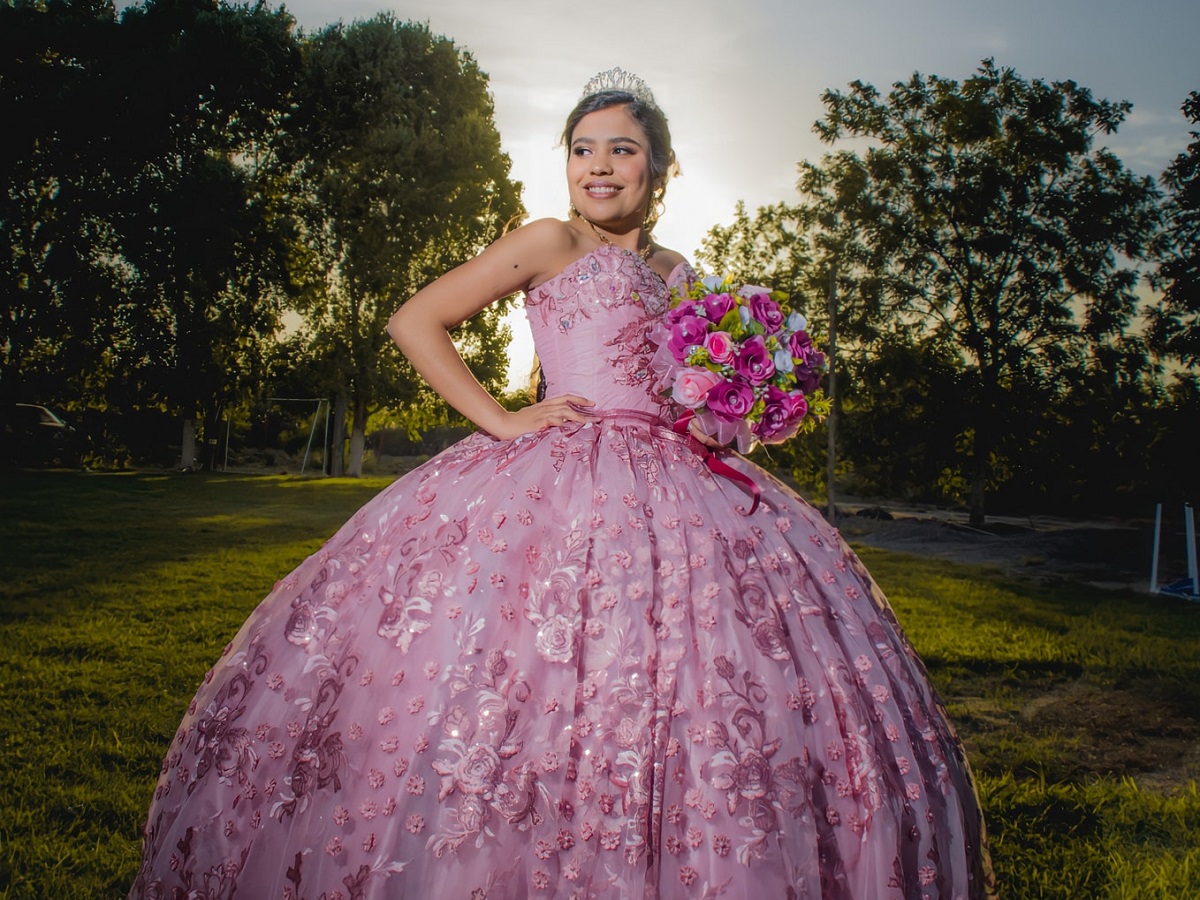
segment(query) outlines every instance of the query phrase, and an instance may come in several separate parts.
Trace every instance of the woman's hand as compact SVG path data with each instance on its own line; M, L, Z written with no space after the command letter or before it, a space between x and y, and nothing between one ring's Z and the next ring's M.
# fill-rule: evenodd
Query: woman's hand
M701 428L697 420L693 418L688 421L688 430L691 437L703 445L711 450L718 450L722 449L727 445L720 442L714 437L705 433Z
M494 430L490 432L495 437L507 440L526 434L543 430L569 422L587 423L595 420L595 416L590 409L595 405L592 401L577 395L563 394L522 408L507 414L498 432Z

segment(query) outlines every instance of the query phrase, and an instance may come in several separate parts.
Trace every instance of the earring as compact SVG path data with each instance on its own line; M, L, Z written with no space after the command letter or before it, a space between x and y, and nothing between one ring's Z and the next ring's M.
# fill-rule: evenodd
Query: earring
M654 191L648 203L646 212L643 223L643 227L648 233L652 231L657 222L661 217L665 209L665 205L662 198L665 192L664 188L660 187Z

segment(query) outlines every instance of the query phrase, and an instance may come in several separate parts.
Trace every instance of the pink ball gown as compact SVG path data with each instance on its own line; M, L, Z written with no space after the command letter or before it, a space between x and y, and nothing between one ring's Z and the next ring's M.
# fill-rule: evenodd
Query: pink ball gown
M805 501L753 465L731 454L728 461L762 488L757 511L731 480L715 475L671 428L649 370L648 329L666 310L669 288L636 254L601 245L531 292L525 304L551 395L569 391L595 400L599 417L504 441L476 433L395 482L365 506L315 554L273 588L208 673L169 747L145 825L143 862L130 896L315 900L378 898L946 898L982 897L988 878L980 812L963 750L888 604L852 551ZM693 275L680 265L671 282Z

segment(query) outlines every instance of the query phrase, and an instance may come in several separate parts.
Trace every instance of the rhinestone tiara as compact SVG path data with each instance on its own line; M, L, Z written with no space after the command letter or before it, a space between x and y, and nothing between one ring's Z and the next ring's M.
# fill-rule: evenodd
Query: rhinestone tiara
M657 105L651 90L643 79L618 67L614 67L596 75L585 84L581 97L586 97L606 91L617 91L631 94L636 98L652 105Z

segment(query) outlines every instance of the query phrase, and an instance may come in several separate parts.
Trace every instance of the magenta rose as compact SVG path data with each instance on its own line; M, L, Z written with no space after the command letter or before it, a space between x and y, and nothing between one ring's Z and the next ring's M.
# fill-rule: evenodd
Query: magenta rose
M668 311L664 319L668 325L674 325L682 319L688 317L696 317L699 306L696 302L689 300L685 300L675 307Z
M746 418L754 403L754 393L750 386L741 382L723 381L710 389L706 397L705 404L708 410L721 421L736 422Z
M774 376L775 370L772 354L767 350L764 338L760 335L756 335L743 343L733 363L734 371L756 385L761 384Z
M689 409L694 409L704 403L706 396L712 388L724 380L721 376L702 367L691 367L681 370L675 380L672 390L672 400Z
M761 420L752 428L755 435L764 443L776 442L788 439L794 434L799 423L807 413L807 401L801 392L788 392L770 385L764 395L765 407Z
M788 342L788 348L794 357L798 358L802 356L804 349L812 347L812 343L811 338L807 332L803 330L798 330L791 335Z
M703 320L694 316L685 316L671 326L668 348L678 362L685 362L690 347L703 344L707 329L707 323Z
M717 331L708 334L705 340L705 346L708 351L710 359L714 362L721 365L729 363L733 358L735 350L735 345L731 336L727 332Z
M709 320L715 323L720 321L736 305L734 300L729 294L713 294L709 293L702 301L705 312Z
M825 356L810 344L802 349L798 354L793 351L793 357L795 361L793 375L796 379L798 388L806 392L810 392L819 388L820 378L825 366Z
M751 297L749 306L751 315L766 328L767 333L776 333L782 326L784 317L781 308L768 294L760 293Z

